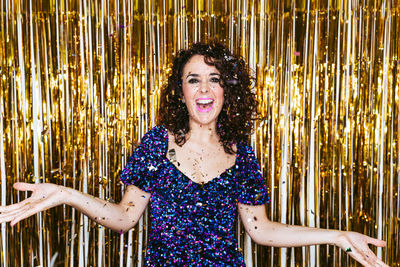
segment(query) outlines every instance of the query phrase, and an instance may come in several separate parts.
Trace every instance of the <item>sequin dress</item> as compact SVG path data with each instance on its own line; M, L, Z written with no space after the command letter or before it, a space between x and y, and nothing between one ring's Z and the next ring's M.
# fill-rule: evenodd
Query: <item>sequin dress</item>
M235 164L217 177L204 184L195 183L186 176L166 157L168 146L168 132L164 126L156 126L143 136L141 143L134 151L122 173L121 180L127 185L134 185L146 192L151 193L150 206L150 216L151 224L145 261L145 266L244 266L243 257L238 249L238 243L235 236L234 223L238 203L250 205L259 205L267 203L267 191L258 164L251 146L242 143L238 144Z

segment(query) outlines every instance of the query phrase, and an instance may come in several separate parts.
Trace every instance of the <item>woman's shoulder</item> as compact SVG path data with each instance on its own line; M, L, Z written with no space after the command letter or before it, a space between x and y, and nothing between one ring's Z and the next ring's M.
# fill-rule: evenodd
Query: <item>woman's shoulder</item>
M238 155L240 156L244 156L248 154L254 154L254 150L252 146L248 143L244 141L240 141L236 146L236 150Z
M157 125L152 128L143 136L142 141L143 142L166 141L164 140L166 140L168 136L168 132L164 125Z
M158 155L158 154L162 155L166 152L165 151L167 144L168 137L168 133L167 129L163 126L159 125L152 128L146 133L143 136L140 141L140 146L151 154L153 154Z
M254 150L252 146L249 143L245 142L239 142L237 146L237 155L239 164L245 169L259 169L259 163Z

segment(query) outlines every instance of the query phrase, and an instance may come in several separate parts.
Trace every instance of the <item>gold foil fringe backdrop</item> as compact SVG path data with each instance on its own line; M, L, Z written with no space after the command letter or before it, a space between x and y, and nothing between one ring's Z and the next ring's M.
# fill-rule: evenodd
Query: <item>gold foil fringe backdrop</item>
M387 241L387 248L374 250L391 266L400 266L399 231L400 115L399 99L400 69L398 62L400 13L398 0L380 1L256 1L236 0L214 1L151 0L139 1L20 1L0 0L0 155L1 205L17 202L29 195L12 190L12 184L18 181L59 183L113 201L119 201L124 189L119 182L119 173L142 135L156 123L159 92L166 80L173 54L194 42L218 39L245 58L255 75L261 114L265 119L257 123L257 129L252 138L270 192L271 202L267 207L271 220L327 228L358 231ZM139 266L143 264L147 234L147 212L136 227L127 234L120 235L93 223L70 207L58 207L26 220L12 228L2 223L0 248L2 266L49 265L55 264L87 266ZM238 238L248 266L350 266L355 264L343 252L332 246L283 249L255 246L238 224Z

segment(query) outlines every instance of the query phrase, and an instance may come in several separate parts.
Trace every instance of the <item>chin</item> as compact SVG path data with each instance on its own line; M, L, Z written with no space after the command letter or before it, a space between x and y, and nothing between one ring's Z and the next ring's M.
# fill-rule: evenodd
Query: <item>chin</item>
M197 124L204 125L216 124L218 119L218 116L220 111L214 109L207 113L201 113L196 110L193 110L192 116L190 116L190 120Z
M206 126L212 124L216 124L217 120L216 118L208 119L204 119L197 117L193 117L191 118L193 122L197 124Z

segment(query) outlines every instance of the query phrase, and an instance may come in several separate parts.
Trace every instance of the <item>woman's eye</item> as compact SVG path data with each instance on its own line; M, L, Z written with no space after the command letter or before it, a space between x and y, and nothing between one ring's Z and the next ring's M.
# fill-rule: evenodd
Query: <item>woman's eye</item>
M215 83L219 83L220 82L220 78L218 78L214 77L216 78L211 78L211 82Z
M189 79L188 82L189 84L193 84L198 82L198 80L193 78L191 79Z

